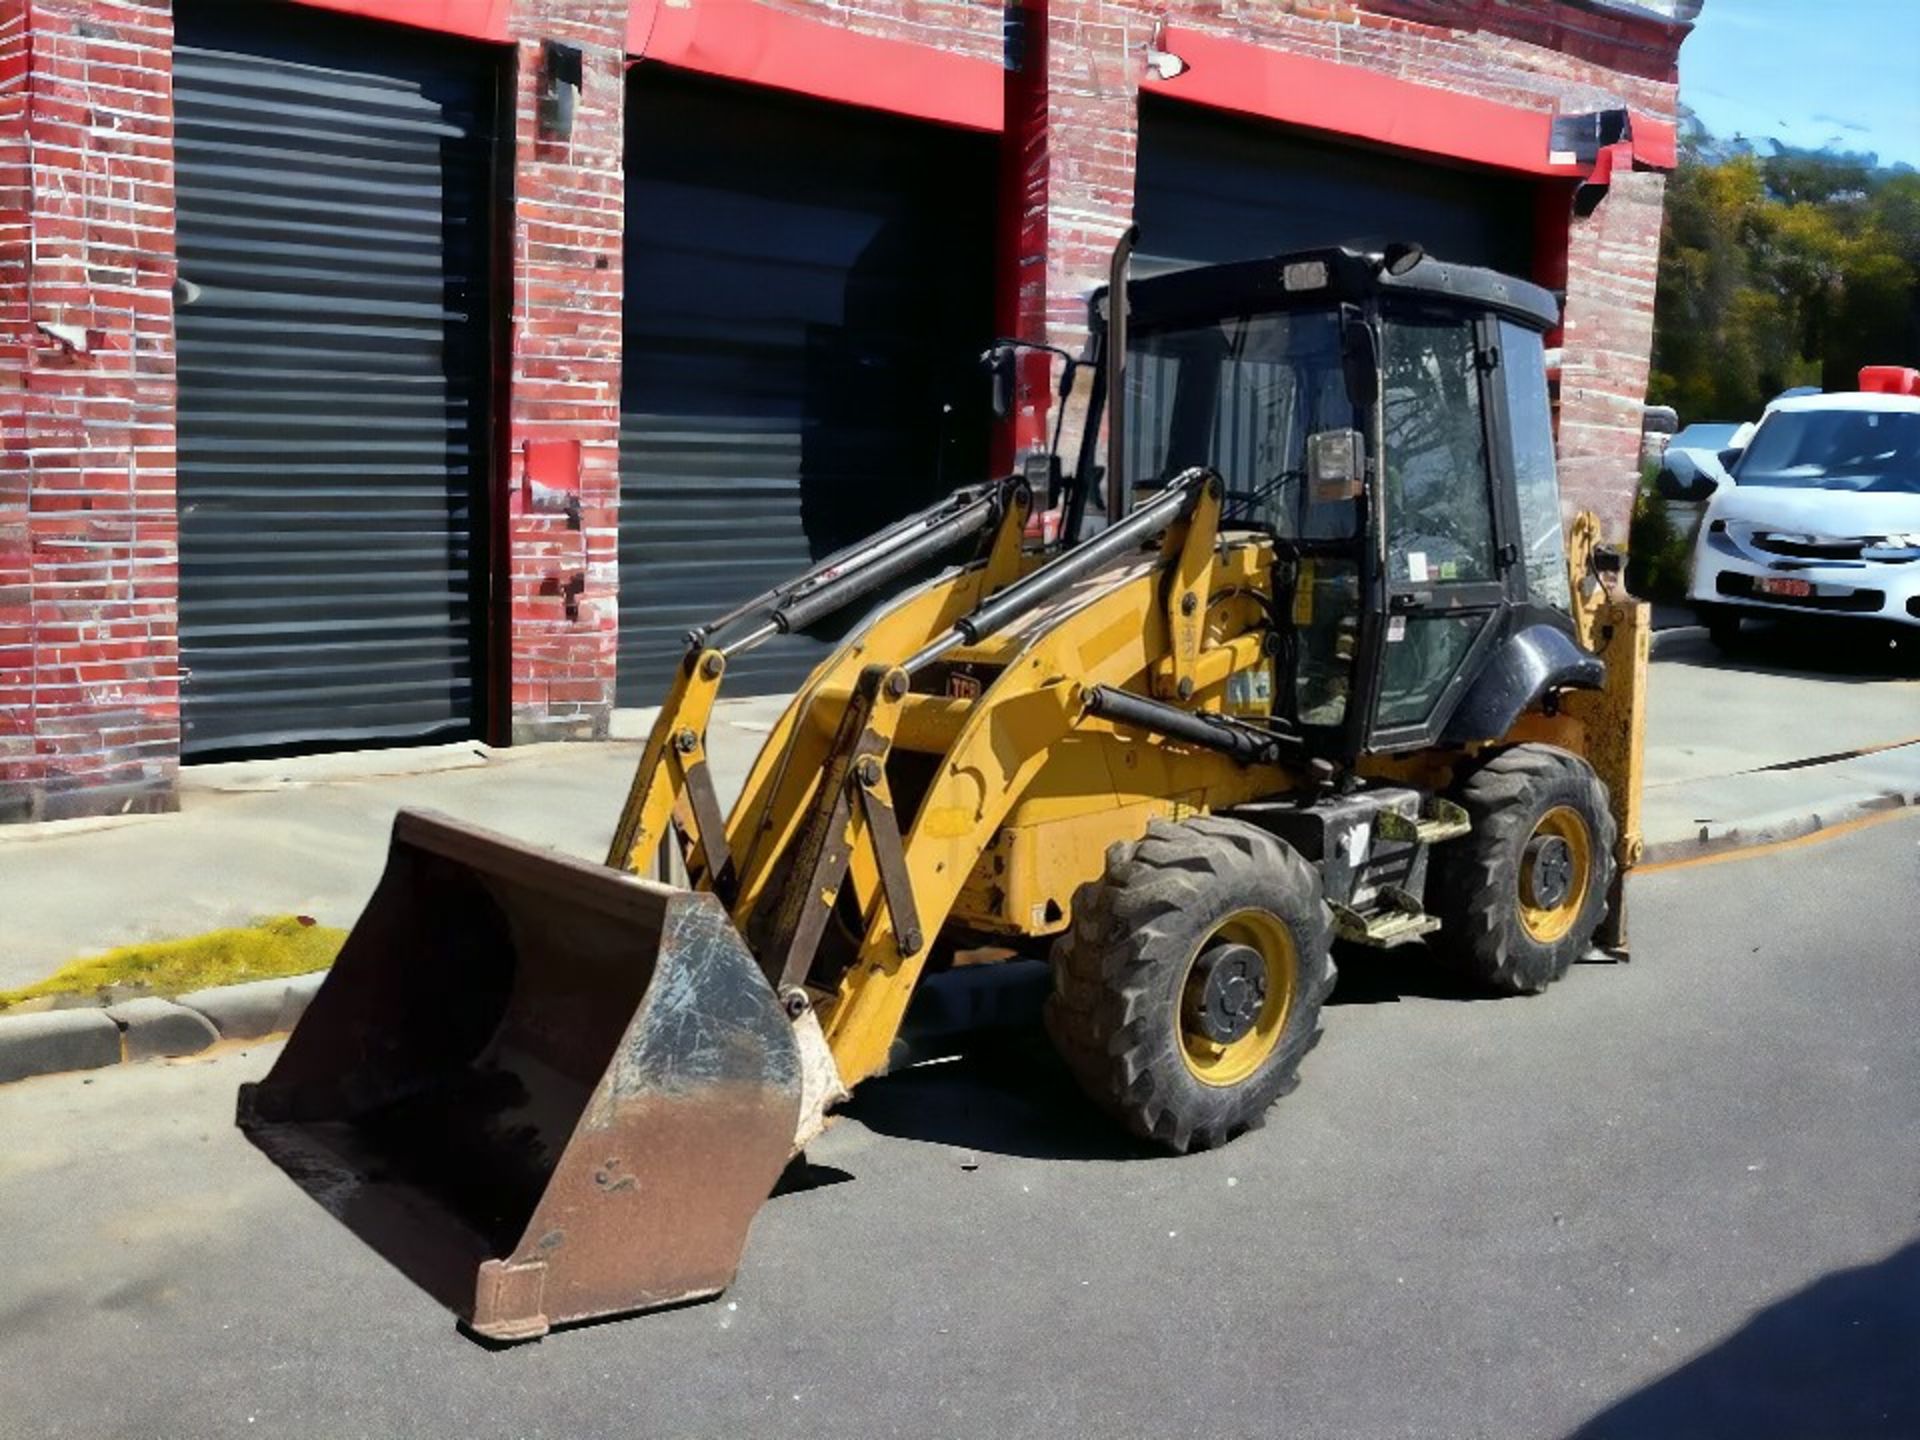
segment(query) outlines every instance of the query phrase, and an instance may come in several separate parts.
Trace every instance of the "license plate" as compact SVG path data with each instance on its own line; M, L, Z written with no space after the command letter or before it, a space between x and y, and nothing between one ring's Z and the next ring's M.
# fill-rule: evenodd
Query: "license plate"
M1791 578L1769 577L1758 577L1755 582L1756 593L1785 597L1803 598L1813 595L1813 585L1806 580Z

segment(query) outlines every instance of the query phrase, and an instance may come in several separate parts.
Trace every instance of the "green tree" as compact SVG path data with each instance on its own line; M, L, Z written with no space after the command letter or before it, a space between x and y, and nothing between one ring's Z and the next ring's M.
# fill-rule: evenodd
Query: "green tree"
M1783 149L1763 158L1742 142L1725 146L1688 123L1679 166L1669 185L1657 295L1654 370L1649 399L1676 407L1684 421L1755 418L1770 397L1793 385L1820 384L1829 389L1850 389L1864 364L1920 364L1920 174L1879 168L1872 156Z

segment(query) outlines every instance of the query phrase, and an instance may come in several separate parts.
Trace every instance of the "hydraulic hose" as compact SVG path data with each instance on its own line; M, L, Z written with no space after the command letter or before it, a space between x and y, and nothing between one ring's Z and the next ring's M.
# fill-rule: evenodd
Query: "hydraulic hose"
M992 597L907 661L904 667L910 676L957 646L978 643L1046 599L1054 596L1115 558L1134 549L1176 519L1196 499L1203 485L1219 483L1211 471L1196 469L1184 473L1170 487L1100 534L1070 549L1046 565Z

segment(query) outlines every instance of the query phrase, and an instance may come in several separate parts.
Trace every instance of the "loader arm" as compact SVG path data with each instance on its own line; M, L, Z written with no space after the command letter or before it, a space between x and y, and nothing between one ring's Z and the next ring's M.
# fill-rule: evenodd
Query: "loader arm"
M706 732L729 658L778 635L798 631L970 538L987 534L984 559L966 570L964 603L971 604L989 590L1017 578L1024 529L1033 499L1022 480L1011 478L993 485L964 487L940 502L821 562L806 572L694 630L645 745L610 844L607 865L636 874L648 873L672 825L691 881L731 901L738 873L704 751ZM753 630L725 647L713 643L716 637L749 621L759 622ZM831 668L836 655L816 670L816 676Z
M1123 547L1065 585L1049 587L1045 568L1027 580L1048 592L1006 614L968 603L987 588L957 576L904 599L820 668L778 726L734 813L727 844L743 865L734 917L792 1014L815 1005L840 1080L850 1086L884 1069L936 936L1007 818L1046 773L1053 790L1085 808L1096 866L1115 805L1154 813L1195 812L1290 788L1291 773L1201 749L1141 746L1137 729L1094 713L1089 699L1101 689L1176 693L1197 707L1216 704L1230 675L1258 653L1257 637L1227 636L1203 651L1198 620L1211 584L1221 500L1217 479L1195 474L1169 495L1159 551ZM897 753L932 758L933 774L902 837L887 774ZM916 683L934 665L972 667L995 676L977 697L960 699ZM815 949L837 912L859 916L853 953L824 971L814 966ZM1151 536L1150 514L1136 528Z
M705 736L727 662L723 652L696 644L684 656L646 742L611 842L607 865L637 874L645 873L676 817L689 874L716 875L731 869L723 850L717 867L705 843L712 836L720 852L725 832L705 757Z

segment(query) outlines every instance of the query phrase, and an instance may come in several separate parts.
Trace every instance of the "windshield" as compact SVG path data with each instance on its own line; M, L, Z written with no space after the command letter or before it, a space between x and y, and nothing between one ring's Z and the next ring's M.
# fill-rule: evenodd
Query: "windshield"
M1312 494L1306 480L1308 436L1320 431L1361 429L1362 421L1348 394L1342 362L1340 325L1335 313L1318 311L1236 317L1200 325L1134 334L1130 338L1126 387L1128 476L1133 485L1160 486L1191 465L1210 465L1222 475L1228 491L1227 520L1262 527L1283 538L1342 541L1355 535L1359 515L1358 484L1337 494Z
M1717 422L1713 423L1697 423L1685 427L1672 437L1669 448L1702 450L1716 453L1731 446L1742 426L1738 423Z
M1778 411L1762 425L1734 477L1741 486L1795 487L1882 493L1920 493L1920 411L1833 410Z

